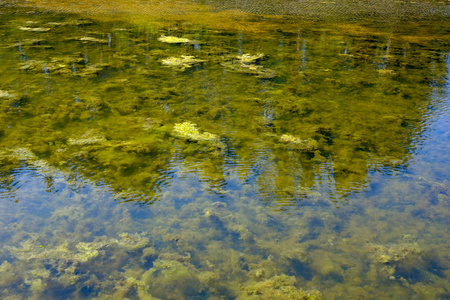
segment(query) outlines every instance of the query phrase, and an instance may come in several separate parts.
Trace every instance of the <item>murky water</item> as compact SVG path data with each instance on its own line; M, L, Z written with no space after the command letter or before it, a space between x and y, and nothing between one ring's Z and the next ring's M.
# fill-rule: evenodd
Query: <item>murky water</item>
M107 15L51 13L38 9L2 5L0 23L0 298L7 299L450 299L450 115L450 26L444 21L380 22L369 17L351 21L317 22L309 18L249 15L213 8L208 18L142 15L130 21L118 12ZM204 13L205 4L190 5L185 11Z

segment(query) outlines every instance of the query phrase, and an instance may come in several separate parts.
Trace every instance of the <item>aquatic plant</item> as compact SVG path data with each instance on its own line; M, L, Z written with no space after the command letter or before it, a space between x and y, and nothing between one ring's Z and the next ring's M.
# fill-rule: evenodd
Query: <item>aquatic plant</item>
M79 38L80 41L85 42L98 43L102 44L106 44L108 43L108 39L102 39L86 36Z
M171 260L157 260L153 262L153 267L144 273L139 281L135 281L145 289L146 293L151 293L152 296L160 297L164 299L178 299L195 295L202 290L201 284L197 277L198 272L192 265ZM170 292L169 294L167 288L169 288Z
M241 62L241 63L248 64L256 63L258 61L264 58L265 56L266 55L262 53L258 53L254 55L252 55L248 53L237 56L236 55L237 60Z
M255 55L245 54L229 58L225 58L225 61L219 63L226 68L226 70L233 72L246 74L255 75L259 78L274 78L276 73L272 70L256 64L260 60L265 57L265 54L259 53Z
M6 260L5 259L0 266L0 286L7 286L12 284L17 281L18 281L17 275L15 271L14 266Z
M41 27L28 27L20 26L17 28L23 31L36 32L46 32L50 30L52 28L45 27L47 28Z
M82 136L78 137L72 137L67 140L68 145L75 146L81 146L97 144L102 144L106 142L107 141L105 137L105 136L100 133L91 130L83 134Z
M377 262L383 264L391 264L405 260L418 258L423 255L424 251L417 243L402 243L398 244L395 244L387 246L383 245L370 245L374 252L373 255L373 259Z
M195 64L202 62L206 61L205 60L197 59L193 56L189 56L183 55L180 57L171 57L164 59L162 59L162 64L166 65L167 66L175 68L176 70L183 71L187 68L190 68Z
M191 43L195 42L186 38L182 38L173 36L167 36L163 35L158 38L158 41L166 43L175 44Z
M201 132L198 129L196 124L186 121L188 122L178 123L174 124L173 132L176 137L185 139L192 142L196 142L202 144L210 145L218 149L223 149L225 145L221 142L219 136L208 132L199 133Z
M30 60L20 63L20 69L29 72L39 73L44 74L49 73L57 75L65 76L86 77L91 77L97 75L108 67L109 67L109 64L105 63L88 64L82 63L84 58L74 55L70 56L64 57L54 57L51 59L46 61L42 60Z
M273 300L277 299L284 300L321 300L322 296L320 292L315 290L309 291L305 291L294 286L296 280L294 276L278 275L264 281L247 283L242 287L243 293L236 298L241 300L246 299L250 299Z
M280 138L280 142L281 142L285 144L291 149L293 149L306 152L313 152L318 149L318 143L316 140L309 138L305 140L303 140L297 137L287 134L283 134Z
M422 258L424 251L417 243L403 242L403 243L387 245L378 245L374 244L369 246L373 252L371 257L378 266L374 266L374 273L378 271L379 273L392 280L398 278L402 279L403 277L397 273L400 271L405 272L410 272L418 266L423 264Z
M16 92L12 91L0 90L0 98L9 99L17 99L19 96Z
M113 243L120 247L125 249L128 251L133 251L144 248L150 243L150 241L148 237L144 236L148 234L146 232L130 234L125 232L125 233L120 234L121 239L119 240L115 239L110 241L109 243ZM148 254L148 249L146 253Z

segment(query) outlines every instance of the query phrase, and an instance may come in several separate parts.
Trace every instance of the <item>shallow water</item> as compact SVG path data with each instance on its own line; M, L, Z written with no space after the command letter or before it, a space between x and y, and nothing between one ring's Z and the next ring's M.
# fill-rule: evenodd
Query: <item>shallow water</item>
M450 299L450 190L449 175L450 155L450 27L442 21L382 22L368 17L350 21L317 22L307 18L238 14L224 17L220 8L209 12L222 17L217 23L192 18L143 16L131 21L115 12L109 19L89 14L80 15L4 5L0 7L0 158L0 298L5 299L321 299Z

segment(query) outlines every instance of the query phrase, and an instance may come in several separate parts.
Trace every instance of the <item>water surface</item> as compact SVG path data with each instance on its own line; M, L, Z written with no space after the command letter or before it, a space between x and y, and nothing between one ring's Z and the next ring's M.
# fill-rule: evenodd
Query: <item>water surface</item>
M313 18L275 14L247 14L244 6L240 14L220 5L207 13L218 16L217 23L177 13L170 17L148 14L131 21L119 13L81 15L2 5L0 24L0 179L0 294L3 299L402 299L450 299L449 175L450 29L446 22L428 20L425 14L415 22L385 22L369 17L347 20L318 21ZM208 3L191 3L186 11L204 13Z

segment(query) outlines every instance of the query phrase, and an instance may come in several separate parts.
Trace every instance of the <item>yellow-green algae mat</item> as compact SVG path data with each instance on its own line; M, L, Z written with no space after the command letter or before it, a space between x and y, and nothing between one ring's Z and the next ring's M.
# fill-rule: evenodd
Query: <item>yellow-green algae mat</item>
M175 14L158 2L160 16L147 13L128 23L133 3L114 6L129 15L111 14L112 6L91 2L102 14L91 14L86 2L84 15L59 14L0 3L0 299L448 299L450 295L450 259L449 108L450 70L448 23L442 21L445 11L434 21L402 24L361 18L356 22L312 22L324 17L333 3L320 3L324 14L289 17L255 11L242 4L242 11L231 10L228 3L213 9L205 3L183 3ZM68 11L77 5L55 2L52 8ZM421 13L421 18L433 15L429 10ZM399 9L415 7L405 2Z

